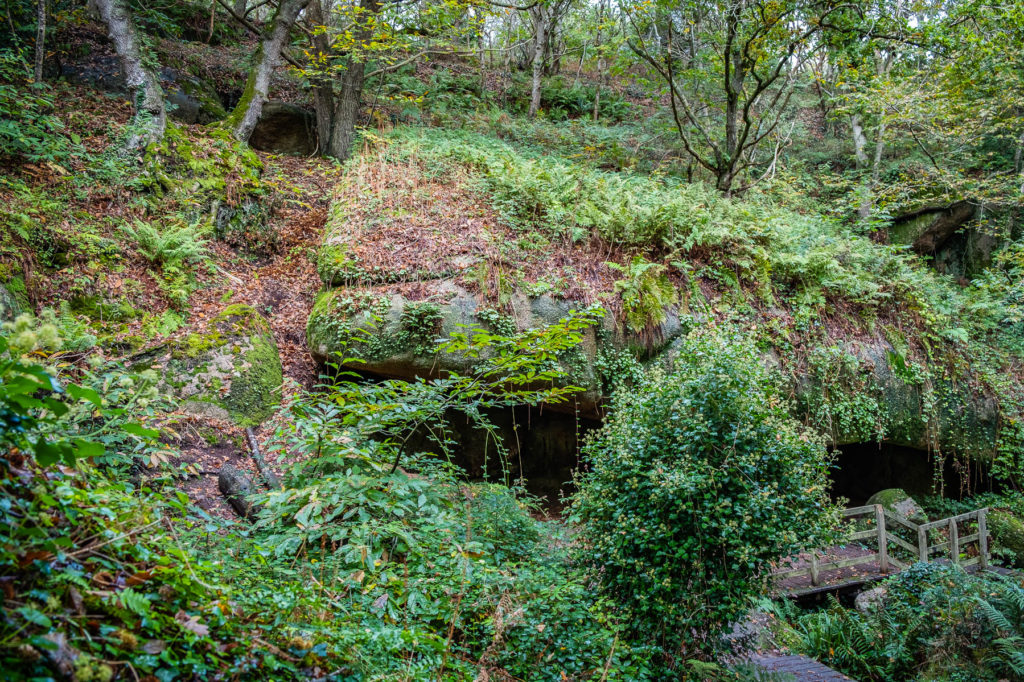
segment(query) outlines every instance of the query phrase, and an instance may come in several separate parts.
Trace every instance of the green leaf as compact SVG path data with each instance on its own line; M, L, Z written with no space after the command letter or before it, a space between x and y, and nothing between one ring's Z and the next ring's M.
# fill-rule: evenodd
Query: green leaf
M128 423L122 426L124 431L130 434L146 438L155 438L159 436L159 431L157 430L147 428L137 423Z
M74 384L67 385L67 393L75 400L85 400L93 404L98 408L102 407L102 399L98 392L91 388L81 386Z
M79 457L95 457L102 456L105 452L105 446L99 442L82 439L76 439L74 442Z

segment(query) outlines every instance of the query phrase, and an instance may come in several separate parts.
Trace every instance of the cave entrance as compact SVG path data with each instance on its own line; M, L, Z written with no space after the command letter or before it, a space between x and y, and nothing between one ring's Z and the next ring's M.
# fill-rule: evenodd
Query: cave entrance
M518 407L484 410L485 417L497 428L496 437L500 439L506 453L501 459L491 436L462 413L451 411L445 417L451 462L465 471L471 481L515 482L522 478L526 491L541 499L544 509L557 514L562 508L561 497L573 491L572 474L579 464L579 452L587 434L601 425L600 419L586 417L545 407L516 406ZM436 453L439 449L430 436L431 429L424 428L409 438L406 447L411 451L419 450ZM387 377L354 370L346 370L348 378L358 383L374 383L382 381Z
M487 433L470 422L462 415L454 414L448 419L452 432L454 462L466 471L471 479L499 481L503 480L503 468L507 469L509 482L522 478L527 491L543 500L546 508L554 512L561 508L560 497L572 491L572 473L579 463L579 451L588 432L600 426L599 421L542 408L524 406L490 411L486 416L495 426L506 450L504 463L499 459L496 448Z
M847 497L849 506L862 506L875 492L890 488L901 488L914 498L938 494L937 483L941 483L944 496L956 499L991 488L991 484L985 471L975 464L964 465L962 459L949 454L941 456L918 449L877 442L862 442L836 446L831 450L835 456L831 473L832 485L831 494L833 498Z

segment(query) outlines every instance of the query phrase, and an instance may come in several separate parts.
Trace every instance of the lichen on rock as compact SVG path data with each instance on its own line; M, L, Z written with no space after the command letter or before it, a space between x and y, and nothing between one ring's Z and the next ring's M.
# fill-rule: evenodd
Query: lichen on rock
M204 333L189 335L176 344L166 359L165 385L183 401L186 410L209 417L230 419L243 426L256 426L270 416L276 403L283 376L278 349L266 320L249 305L230 305L212 320Z
M26 288L23 279L19 277L13 277L4 283L0 284L0 321L10 321L17 317L20 313L28 311L30 307Z

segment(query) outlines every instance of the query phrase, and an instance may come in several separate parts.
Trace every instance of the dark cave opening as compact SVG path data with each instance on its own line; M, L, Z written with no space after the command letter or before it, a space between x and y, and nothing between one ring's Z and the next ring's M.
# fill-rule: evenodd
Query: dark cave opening
M486 416L496 428L506 451L504 462L499 459L496 448L485 431L474 425L465 415L453 414L448 418L453 444L453 461L466 471L471 479L501 481L506 470L510 482L522 479L527 492L541 499L546 508L557 511L561 506L559 499L572 491L572 472L579 464L579 452L587 433L600 426L600 422L553 410L549 407L521 407L489 411Z
M863 505L875 492L890 488L901 488L914 498L940 494L956 499L992 489L992 483L983 467L967 458L948 453L942 454L881 442L859 442L832 447L833 459L831 473L832 484L831 494L833 498L847 498L849 507Z

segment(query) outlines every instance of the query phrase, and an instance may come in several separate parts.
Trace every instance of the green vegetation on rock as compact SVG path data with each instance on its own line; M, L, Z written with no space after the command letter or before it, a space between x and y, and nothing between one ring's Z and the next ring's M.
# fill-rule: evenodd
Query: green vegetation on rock
M280 389L283 377L280 358L274 337L265 320L250 305L235 304L227 307L210 321L207 332L188 334L176 345L167 361L167 385L176 395L201 413L228 418L243 426L256 426L270 416L280 399Z

